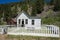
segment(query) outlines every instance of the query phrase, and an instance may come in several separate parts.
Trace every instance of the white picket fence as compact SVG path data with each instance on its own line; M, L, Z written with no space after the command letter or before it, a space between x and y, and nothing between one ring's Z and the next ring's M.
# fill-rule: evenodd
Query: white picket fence
M52 26L54 27L41 27L41 29L34 29L36 30L30 29L26 29L23 27L8 27L7 31L6 31L8 35L24 35L35 36L39 36L52 37L59 37L59 33L60 35L59 31L59 27L58 27ZM5 27L4 29L5 26L4 24L2 28L0 24L0 34L3 34L4 32ZM8 26L10 25L5 25L7 26Z
M4 31L3 30L5 29L1 28L0 29L0 34L4 34Z
M8 30L7 34L10 35L24 35L35 36L39 36L52 37L59 37L59 28L58 30L56 29L52 30L54 29L50 29L46 28L48 29L43 28L45 29L33 30L27 29L19 27L14 27L12 28L8 28Z
M14 27L16 25L0 25L0 34L5 34L6 31L7 33L7 27L12 27L13 26Z

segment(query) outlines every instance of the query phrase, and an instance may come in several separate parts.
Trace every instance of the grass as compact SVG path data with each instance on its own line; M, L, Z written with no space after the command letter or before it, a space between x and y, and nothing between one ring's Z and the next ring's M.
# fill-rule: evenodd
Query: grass
M21 36L17 35L19 36L9 35L6 37L9 39L14 39L14 38L18 40L60 40L59 38L49 37L44 37L32 36L25 36L19 35Z
M56 13L56 15L52 15L53 13L54 12L48 13L50 12L46 13L49 14L45 17L40 19L42 19L42 24L51 24L56 25L60 27L60 13Z
M56 25L60 27L60 20L59 22L60 18L60 17L56 17L56 18L51 17L49 18L43 18L42 20L42 24L49 24L53 25L51 24ZM46 20L47 20L47 21L46 22Z
M20 35L16 35L18 36L12 35L7 35L3 34L5 35L0 35L0 40L60 40L60 38L52 37L46 37L34 36L28 36L24 35L26 36Z

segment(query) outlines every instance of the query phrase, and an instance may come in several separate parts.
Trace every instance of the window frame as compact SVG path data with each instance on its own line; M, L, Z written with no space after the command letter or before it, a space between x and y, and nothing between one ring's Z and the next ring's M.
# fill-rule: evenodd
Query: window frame
M35 20L32 20L32 25L36 24L35 23Z
M25 19L25 24L28 24L28 19Z

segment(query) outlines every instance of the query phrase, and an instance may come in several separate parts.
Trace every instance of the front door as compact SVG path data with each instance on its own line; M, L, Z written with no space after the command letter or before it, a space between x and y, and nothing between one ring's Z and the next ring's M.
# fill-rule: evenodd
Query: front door
M21 27L24 27L24 19L22 19L22 23Z

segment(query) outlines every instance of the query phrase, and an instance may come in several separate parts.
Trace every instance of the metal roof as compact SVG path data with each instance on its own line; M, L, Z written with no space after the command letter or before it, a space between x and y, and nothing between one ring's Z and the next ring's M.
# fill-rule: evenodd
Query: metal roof
M31 16L27 13L23 11L19 13L18 12L17 18L23 13L30 19L40 19L40 17L35 16Z

